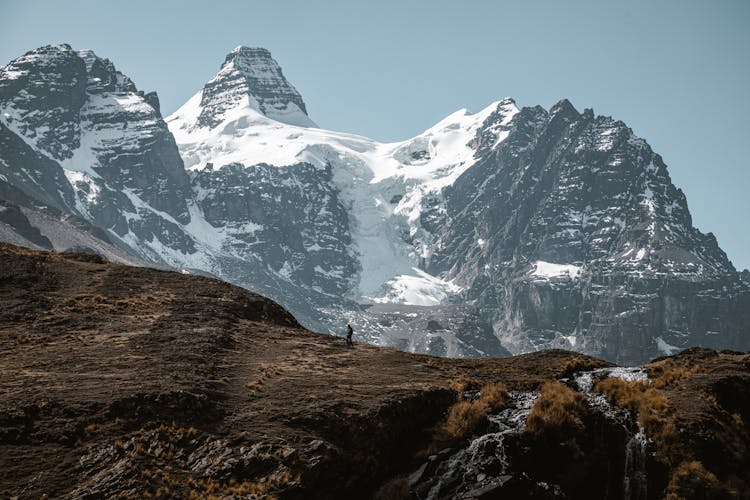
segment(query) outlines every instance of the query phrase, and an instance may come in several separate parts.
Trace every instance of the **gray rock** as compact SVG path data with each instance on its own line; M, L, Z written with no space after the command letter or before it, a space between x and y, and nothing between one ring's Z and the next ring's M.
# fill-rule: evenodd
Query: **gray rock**
M425 215L424 223L436 235L435 250L425 267L431 274L444 273L468 287L467 299L476 303L492 324L504 347L514 353L550 347L571 348L624 364L643 362L670 349L691 346L750 348L750 292L711 234L703 234L693 226L684 194L673 185L661 157L621 122L586 111L578 113L566 99L547 112L539 107L522 109L512 120L509 137L493 150L481 132L476 137L479 161L442 193L444 200ZM546 277L535 271L538 262L576 266L578 273Z

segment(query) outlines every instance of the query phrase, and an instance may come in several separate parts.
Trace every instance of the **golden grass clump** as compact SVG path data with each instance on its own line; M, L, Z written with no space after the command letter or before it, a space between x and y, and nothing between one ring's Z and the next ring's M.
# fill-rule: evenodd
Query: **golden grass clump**
M464 391L470 390L477 389L481 387L481 383L476 379L470 378L465 375L462 375L458 377L451 379L448 384L450 388L458 394L462 400Z
M474 402L468 401L459 401L450 408L445 422L439 430L439 435L442 441L448 441L454 439L460 439L472 432L487 414L484 408Z
M496 411L503 407L507 401L507 388L503 383L497 382L482 386L478 397L471 401L463 399L463 392L465 385L460 384L456 385L459 400L449 408L445 422L439 428L434 439L440 444L447 444L462 439L472 433L487 415L491 412Z
M587 412L586 400L584 396L558 381L551 381L544 384L541 390L540 395L529 414L524 431L526 433L538 435L550 432L555 433L568 430L579 430L583 428L582 416Z
M696 363L689 365L677 362L672 358L668 358L645 365L652 381L651 385L659 389L673 387L678 384L681 380L688 378L701 371L700 365Z
M657 458L672 467L683 460L685 456L677 428L676 422L670 411L670 407L667 398L655 385L642 381L634 381L630 382L617 378L608 378L595 383L594 391L601 393L616 404L637 414L637 420L646 433L657 445Z
M223 498L239 496L244 497L272 499L277 498L277 492L300 484L301 474L286 470L277 472L256 481L251 480L239 481L232 479L228 482L219 482L209 478L193 479L188 477L187 484L190 489L186 498L194 499L203 498Z
M645 428L650 416L664 414L669 406L665 395L654 386L644 381L634 381L630 382L619 378L607 378L595 383L594 391L601 393L618 405L639 414L639 421Z
M260 363L257 370L256 375L252 380L249 381L244 385L253 392L260 392L265 381L275 375L280 375L282 372L281 368L276 364Z
M66 311L67 312L93 308L94 311L105 312L126 312L134 310L150 310L161 306L173 300L174 294L161 294L161 296L157 296L153 294L147 294L122 298L114 298L105 296L101 294L87 295L89 294L80 294L67 298L64 302L53 307L52 312Z

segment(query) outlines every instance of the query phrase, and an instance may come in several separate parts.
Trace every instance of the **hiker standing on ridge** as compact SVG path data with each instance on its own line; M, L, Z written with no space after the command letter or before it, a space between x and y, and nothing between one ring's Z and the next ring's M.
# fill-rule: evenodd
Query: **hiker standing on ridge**
M353 334L353 329L351 325L347 323L347 330L346 341L347 345L352 346L353 346L352 336Z

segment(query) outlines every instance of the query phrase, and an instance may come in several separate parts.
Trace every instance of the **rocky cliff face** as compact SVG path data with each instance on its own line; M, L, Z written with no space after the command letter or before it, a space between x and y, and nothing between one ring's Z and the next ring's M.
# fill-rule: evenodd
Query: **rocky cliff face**
M187 202L191 197L190 184L174 141L161 117L156 98L137 90L132 81L117 70L109 60L100 58L90 51L75 52L69 45L47 46L28 53L2 68L0 78L0 145L7 178L29 194L56 207L84 216L96 225L111 232L120 244L136 254L147 254L151 260L162 261L158 253L144 249L138 243L142 241L160 241L175 249L189 251L194 249L194 243L181 232L179 225L190 221Z
M416 137L388 145L359 136L314 128L301 97L266 49L239 47L229 54L215 77L180 109L163 121L155 93L143 93L107 59L63 45L32 50L0 70L0 193L21 192L32 204L6 199L27 215L40 206L85 220L102 231L108 254L121 260L111 246L141 261L214 275L272 297L290 309L306 326L335 333L353 321L359 339L412 351L452 356L492 356L555 347L578 350L625 363L641 361L692 345L750 349L750 289L712 237L693 228L684 194L672 184L662 159L621 122L560 102L548 111L539 107L519 108L512 99L501 100L474 114L461 109ZM62 240L8 212L4 239L57 248ZM90 247L105 248L83 237Z
M267 267L301 287L305 287L335 296L343 296L351 287L351 281L357 270L356 257L350 251L351 240L347 213L331 183L331 167L318 168L304 162L284 169L264 164L247 167L241 164L228 165L218 170L206 169L193 173L193 186L207 223L233 236L231 246L238 255L262 256Z
M723 348L747 344L749 292L711 233L705 235L693 227L684 194L673 185L661 157L623 123L607 117L595 116L590 109L580 113L564 100L547 112L540 108L524 108L512 121L508 138L494 150L480 134L476 139L478 162L443 192L444 203L424 215L424 222L436 233L435 248L425 267L430 273L446 275L467 286L467 299L476 301L492 319L502 344L515 353L550 345L578 349L626 364L693 345L712 345Z

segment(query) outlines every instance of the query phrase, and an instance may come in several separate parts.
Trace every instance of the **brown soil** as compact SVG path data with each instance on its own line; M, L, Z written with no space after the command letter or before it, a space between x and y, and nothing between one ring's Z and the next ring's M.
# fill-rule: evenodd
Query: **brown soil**
M654 433L661 446L657 455L669 466L670 483L667 487L668 498L672 499L688 497L697 498L750 498L750 354L730 351L719 352L701 348L691 348L673 357L656 360L646 365L653 385L667 397L668 404L666 424L660 434Z
M263 495L290 497L348 498L367 497L389 479L408 470L412 457L426 447L456 395L450 387L455 379L468 377L482 383L502 382L510 389L538 389L544 382L563 376L573 365L604 366L608 363L564 351L548 351L501 359L455 360L411 354L357 343L349 349L342 338L313 333L299 326L291 315L268 299L217 280L151 269L113 265L96 256L39 252L0 243L0 496L89 498L119 496L208 497ZM691 387L669 393L674 405L692 422ZM730 394L733 382L708 378L695 384L730 384L718 392Z

